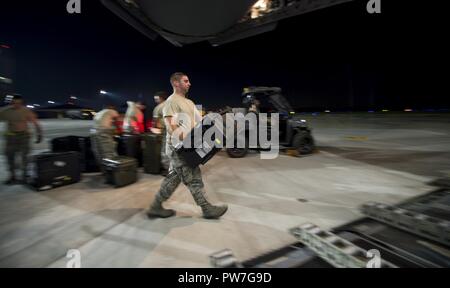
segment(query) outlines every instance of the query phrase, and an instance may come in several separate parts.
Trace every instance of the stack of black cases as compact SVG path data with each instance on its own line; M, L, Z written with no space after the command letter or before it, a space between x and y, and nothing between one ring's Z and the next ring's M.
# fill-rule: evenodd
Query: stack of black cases
M202 120L202 121L195 126L186 137L184 141L174 146L177 152L191 168L195 168L201 164L204 165L216 154L221 150L224 144L225 138L223 131L224 129L222 122L218 122L215 126L214 118L210 118L207 114ZM205 135L207 131L211 138ZM194 136L201 135L198 139Z
M115 138L117 142L117 151L118 155L123 156L134 158L137 160L139 167L142 167L143 163L142 154L141 139L141 135L129 134L125 134L120 136L116 136Z
M91 144L90 137L74 136L65 136L52 139L51 144L51 148L52 152L64 152L75 151L79 153L80 165L81 172L87 173L94 172L99 172L100 168L96 161L96 159L91 148Z
M39 191L46 190L79 182L81 178L79 155L77 152L70 151L72 152L50 153L44 153L33 156L32 161L30 161L28 169L28 177L27 182L37 190Z
M162 145L165 145L165 143L162 143L162 135L159 134L147 133L142 136L143 161L144 172L151 174L159 174L161 169L161 153Z
M125 156L119 156L111 159L105 158L102 162L106 176L106 182L112 185L116 188L126 186L133 183L137 182L137 160L133 158Z

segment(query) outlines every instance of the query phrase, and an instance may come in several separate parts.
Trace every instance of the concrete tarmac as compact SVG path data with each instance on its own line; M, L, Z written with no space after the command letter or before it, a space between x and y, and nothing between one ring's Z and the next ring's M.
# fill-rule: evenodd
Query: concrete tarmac
M105 184L99 173L84 174L80 183L38 193L20 185L6 186L0 183L0 267L66 267L68 250L77 249L81 252L81 267L210 267L208 255L226 248L232 249L239 261L247 259L294 242L295 238L289 234L288 229L306 222L313 222L326 230L361 217L358 207L369 200L392 204L426 193L433 188L426 184L435 179L450 176L450 114L382 113L326 114L316 115L305 114L304 118L310 122L319 152L306 157L294 157L283 154L272 160L261 160L258 152L252 152L245 158L231 159L222 151L201 168L208 197L214 203L227 203L230 210L219 220L205 220L186 187L181 185L165 206L177 210L177 216L167 219L147 219L145 211L157 192L163 177L140 173L138 182L126 187L115 189ZM44 143L34 146L33 154L49 149L49 140L57 136L72 135L87 135L92 121L72 120L42 120L45 133ZM7 179L5 157L0 157L0 180Z

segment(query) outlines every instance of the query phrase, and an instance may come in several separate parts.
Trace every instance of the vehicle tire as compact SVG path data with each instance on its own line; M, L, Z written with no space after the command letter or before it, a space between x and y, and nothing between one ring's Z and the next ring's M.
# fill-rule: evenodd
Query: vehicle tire
M248 147L249 141L246 135L246 147L242 148L227 148L226 151L230 158L242 158L246 156L248 152ZM235 134L235 140L234 147L238 146L237 145L237 137Z
M314 151L315 147L314 139L313 138L310 132L306 131L299 131L294 137L293 139L292 146L297 150L300 155L310 154Z
M226 151L230 158L241 158L245 157L248 152L248 148L246 147L244 148L230 148L226 149Z

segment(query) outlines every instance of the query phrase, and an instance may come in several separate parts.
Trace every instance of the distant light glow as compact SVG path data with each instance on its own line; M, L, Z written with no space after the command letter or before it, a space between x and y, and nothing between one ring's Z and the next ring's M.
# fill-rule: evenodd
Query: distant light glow
M36 108L32 105L28 105L25 107L33 109L34 108Z
M327 113L330 113L330 110L326 110L323 112Z
M260 17L265 12L267 12L268 8L268 0L258 0L253 6L251 10L251 15L249 16L253 19Z
M404 109L404 112L411 112L414 110L412 109L406 108L408 109Z
M78 99L78 98L74 96L70 96L70 99L74 99L74 100Z
M53 101L48 101L49 104L55 104L55 102Z
M7 78L5 77L1 77L0 75L0 81L5 83L9 84L13 83L12 79Z
M374 113L376 111L372 110L368 110L369 113Z
M107 92L103 90L100 90L100 94L107 94Z
M32 104L36 107L40 107L40 105L38 104Z
M385 109L383 109L382 112L389 112L389 110Z
M1 45L0 46L1 48L10 49L10 46L3 44Z
M262 9L266 9L267 7L267 0L260 0L256 3L255 3L253 7L256 8Z

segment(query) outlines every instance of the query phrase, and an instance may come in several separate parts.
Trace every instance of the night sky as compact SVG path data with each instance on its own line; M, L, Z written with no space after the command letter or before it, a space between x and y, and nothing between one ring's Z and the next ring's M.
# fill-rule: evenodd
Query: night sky
M65 102L71 94L81 99L78 104L98 108L108 100L98 94L99 89L114 92L116 103L143 98L152 104L153 93L159 90L171 90L168 79L171 73L181 70L189 75L192 85L190 96L196 103L211 108L239 105L242 88L246 86L280 86L293 106L300 110L323 109L358 109L449 108L448 92L449 46L445 39L448 35L442 11L412 5L413 1L395 1L411 4L393 7L391 1L382 0L382 14L370 16L365 9L366 1L358 1L283 20L275 31L218 47L212 47L207 42L176 48L162 38L152 42L113 14L97 0L82 0L82 13L70 15L66 11L67 0L47 0L43 1L3 1L0 10L0 43L9 45L16 61L14 74L15 90L24 96L29 103L43 103L49 100Z

